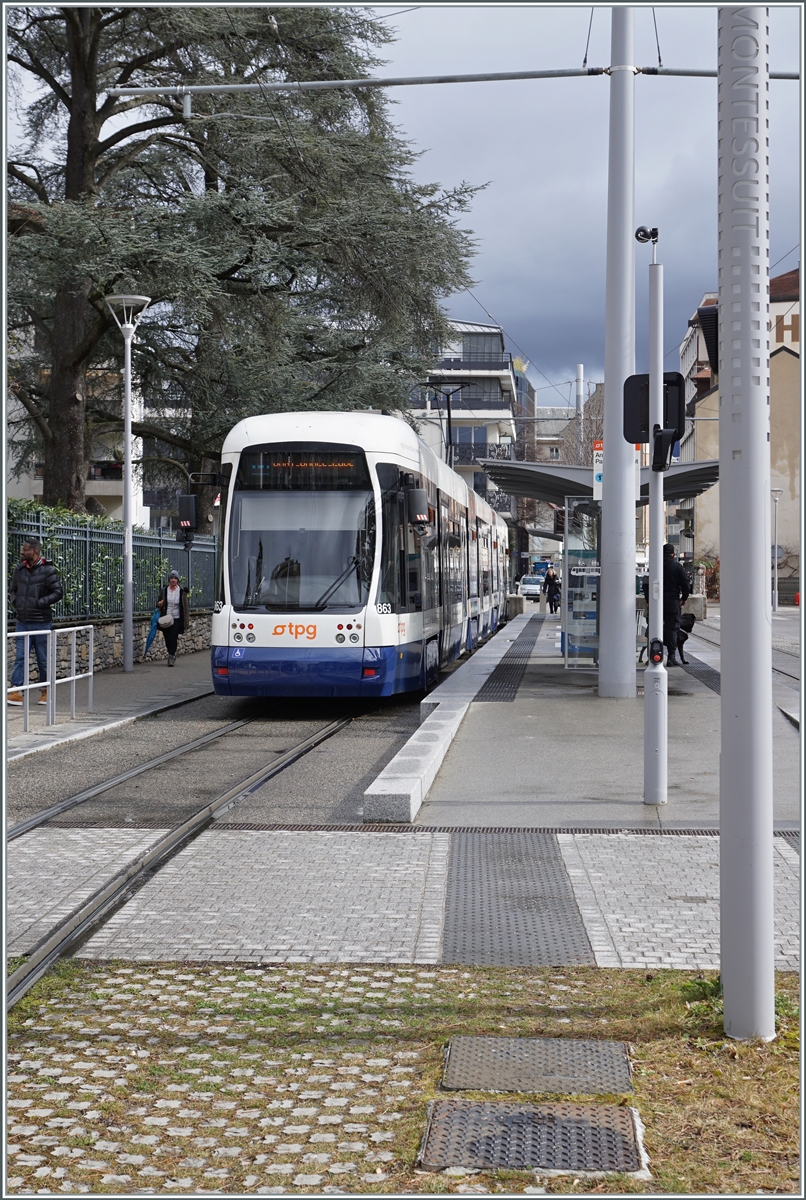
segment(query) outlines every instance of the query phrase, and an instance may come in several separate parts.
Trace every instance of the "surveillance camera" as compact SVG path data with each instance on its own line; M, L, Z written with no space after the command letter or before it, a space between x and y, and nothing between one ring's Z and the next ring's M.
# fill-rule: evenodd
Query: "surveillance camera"
M641 243L656 242L658 238L658 232L657 228L651 229L642 225L635 232L636 240Z

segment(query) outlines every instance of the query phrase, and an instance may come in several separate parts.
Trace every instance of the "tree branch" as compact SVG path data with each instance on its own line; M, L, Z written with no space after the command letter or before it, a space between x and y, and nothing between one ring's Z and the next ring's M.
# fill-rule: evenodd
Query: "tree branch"
M172 124L181 124L183 119L180 113L175 116L161 117L141 122L133 126L125 127L102 142L98 143L96 150L96 157L99 157L114 146L123 141L138 134L153 129Z
M43 415L22 385L16 382L9 382L8 391L17 398L26 410L36 425L46 442L50 443L53 439L53 434Z
M177 460L171 458L158 456L149 456L138 459L134 459L133 463L141 465L146 463L155 462L163 463L175 466L179 469L189 478L190 473L185 465Z
M27 62L23 59L13 54L8 54L8 61L13 62L20 66L25 70L39 77L50 87L54 94L65 106L69 111L71 104L71 99L69 95L56 79L32 53L22 39L17 38L28 54L30 61ZM10 35L14 36L14 30L9 30Z
M34 166L32 168L36 173L38 179L34 179L19 170L16 162L10 161L7 165L8 174L32 190L34 193L45 205L50 206L50 200L39 170ZM33 166L28 163L22 163L18 165Z

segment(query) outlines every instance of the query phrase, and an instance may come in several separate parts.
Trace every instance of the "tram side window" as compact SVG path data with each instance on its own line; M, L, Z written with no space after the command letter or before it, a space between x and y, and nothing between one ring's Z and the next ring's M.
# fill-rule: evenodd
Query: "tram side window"
M422 606L424 611L430 611L438 608L440 604L440 597L438 567L439 544L436 521L429 532L418 538L421 560L422 584ZM437 498L434 490L429 488L429 507L436 513Z
M395 464L378 464L377 469L381 492L381 516L382 526L380 575L377 598L377 605L383 610L393 612L406 611L406 560L404 496L400 488L400 470Z
M468 531L468 596L473 597L478 597L478 540L476 523L474 521L470 523Z
M465 527L464 516L460 506L452 500L447 551L450 601L453 604L461 604L464 598L466 550L464 538Z
M490 528L484 523L479 520L478 525L479 559L481 583L480 595L485 596L491 595L491 561Z

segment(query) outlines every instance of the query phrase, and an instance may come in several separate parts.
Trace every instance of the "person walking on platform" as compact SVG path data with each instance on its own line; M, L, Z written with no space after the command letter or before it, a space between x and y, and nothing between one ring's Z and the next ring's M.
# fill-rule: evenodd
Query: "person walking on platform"
M555 572L553 567L549 567L546 573L543 584L543 592L547 595L550 611L554 615L559 608L560 598L560 584L559 579Z
M157 601L157 606L161 614L158 620L158 625L162 630L168 655L168 666L172 668L175 664L179 636L189 628L189 605L188 590L180 586L180 577L178 571L172 570L169 575L167 585L160 591Z
M681 607L690 596L690 584L688 576L680 563L675 560L674 546L668 543L663 548L663 641L667 649L667 666L677 666L678 632L680 627ZM649 603L649 578L645 576L642 588L645 597Z
M41 544L38 538L29 535L22 547L22 563L14 570L9 591L9 599L17 614L16 632L35 631L40 635L52 629L52 606L63 597L63 586L55 565L41 555ZM18 688L23 684L25 659L29 649L27 642L32 643L36 656L40 682L42 688L38 704L47 703L47 638L42 635L28 638L16 638L16 653L11 682L13 688ZM8 703L15 706L23 704L22 692L12 691L8 696Z

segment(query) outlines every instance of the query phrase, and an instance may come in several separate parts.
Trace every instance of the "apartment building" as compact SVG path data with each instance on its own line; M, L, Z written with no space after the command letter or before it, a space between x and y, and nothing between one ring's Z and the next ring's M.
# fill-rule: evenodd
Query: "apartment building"
M503 330L496 325L458 321L453 323L450 343L442 348L439 367L428 375L426 385L419 388L412 400L412 414L417 421L424 441L465 479L468 487L478 493L508 520L515 522L517 513L514 499L496 488L478 465L479 458L514 458L513 447L517 437L516 416L519 409L519 394L529 396L517 379L512 357L506 350Z
M771 490L780 488L778 510L778 550L781 599L783 603L798 589L800 544L800 450L801 390L799 325L799 268L770 279L770 418ZM716 316L716 295L710 292L701 302L680 350L680 369L687 381L687 429L681 444L682 461L699 461L719 458L719 388L716 338L709 331L716 326L706 309L713 307ZM690 559L716 558L719 554L719 484L699 496L675 507L669 514L670 540L679 542L681 554Z

